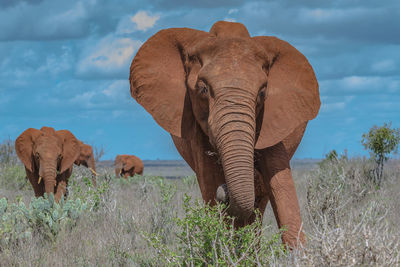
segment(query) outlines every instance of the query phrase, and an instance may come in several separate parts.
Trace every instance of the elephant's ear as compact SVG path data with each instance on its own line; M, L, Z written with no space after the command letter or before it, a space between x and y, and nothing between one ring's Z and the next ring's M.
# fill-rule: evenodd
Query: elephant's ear
M253 38L265 49L268 55L272 55L270 62L267 64L268 76L267 94L265 99L262 124L258 139L255 148L260 149L272 146L279 142L289 135L296 127L303 123L316 117L320 107L320 102L318 84L313 69L305 57L296 49L286 42L274 37L259 36Z
M15 144L15 148L17 155L25 166L30 172L34 172L33 153L33 146L35 139L41 135L41 131L33 128L30 128L26 130L16 139Z
M70 131L66 130L60 130L55 133L62 139L63 147L62 158L61 162L60 173L62 173L72 166L75 160L79 157L80 153L80 145L78 140Z
M129 170L133 168L134 166L135 168L135 158L131 157L129 158L127 158L125 163L124 168L125 170Z
M117 155L114 162L114 166L117 168L122 168L122 159L121 155Z
M202 31L186 28L170 28L172 29L161 30L145 42L139 50L132 62L130 69L130 88L132 97L150 113L158 124L170 133L176 136L186 138L190 138L194 127L194 119L186 86L186 74L184 64L184 59L186 56L186 50L210 34Z

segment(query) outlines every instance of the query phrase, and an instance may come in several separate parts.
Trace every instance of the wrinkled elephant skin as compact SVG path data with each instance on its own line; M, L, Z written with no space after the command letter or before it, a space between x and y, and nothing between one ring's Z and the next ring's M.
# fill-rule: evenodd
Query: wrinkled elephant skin
M235 222L238 227L255 221L254 208L260 209L262 215L269 200L270 201L279 227L287 228L283 235L283 241L291 246L296 246L299 236L300 242L304 242L304 236L301 230L301 216L289 162L301 141L308 121L316 117L320 106L318 85L313 69L305 57L291 45L275 37L263 36L251 37L245 26L239 23L220 21L214 24L209 32L186 28L173 28L160 31L147 40L139 50L132 62L130 70L130 87L132 97L150 113L158 124L170 133L177 149L196 174L203 199L213 205L217 197L229 202L228 212L236 218ZM226 183L226 190L217 188Z
M35 197L43 196L45 192L46 194L54 193L55 200L58 202L62 196L66 196L67 192L68 179L71 175L74 161L78 158L80 150L78 141L72 133L67 130L62 130L56 131L50 127L43 127L39 130L31 128L24 131L15 141L15 147L17 155L25 166L27 177L32 185L35 193Z
M122 177L126 178L130 176L132 177L136 174L143 175L143 171L144 169L143 163L140 158L137 157L133 155L117 155L115 159L114 166L115 164L115 173L116 177Z

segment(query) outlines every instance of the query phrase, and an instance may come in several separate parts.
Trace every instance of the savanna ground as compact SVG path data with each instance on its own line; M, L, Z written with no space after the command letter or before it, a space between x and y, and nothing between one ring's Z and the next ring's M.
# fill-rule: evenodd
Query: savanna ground
M96 189L90 183L90 173L86 168L76 167L70 180L68 200L59 206L48 200L34 200L32 188L25 178L25 173L14 153L10 142L5 141L0 147L0 200L0 226L0 266L205 266L354 266L400 266L400 161L390 161L385 168L385 179L381 187L377 188L370 180L373 163L364 158L352 158L342 157L311 165L293 164L293 174L300 203L307 243L303 249L291 251L282 246L272 209L268 206L261 228L259 222L236 233L228 224L223 224L223 207L210 208L196 201L202 198L195 178L192 174L175 180L152 175L136 176L127 180L114 178L112 167L98 167L98 185ZM163 171L160 167L147 165L146 173ZM176 173L186 172L185 167L175 166ZM167 168L169 173L164 176L173 176L174 172Z

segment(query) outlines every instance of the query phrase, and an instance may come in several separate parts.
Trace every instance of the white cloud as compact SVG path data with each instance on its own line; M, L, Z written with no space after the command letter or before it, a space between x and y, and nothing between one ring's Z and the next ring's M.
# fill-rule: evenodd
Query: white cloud
M88 46L87 53L80 61L78 67L78 74L110 74L112 75L119 74L125 75L128 78L129 66L133 58L135 52L142 44L142 42L128 38L121 38L111 35L109 35L98 42L98 44L94 47Z
M145 31L148 29L152 28L160 17L159 15L155 15L153 16L149 15L146 11L138 11L134 16L130 18L131 21L136 24L136 29L140 30L141 31Z
M349 77L345 77L343 80L343 85L344 85L349 88L358 89L360 89L361 90L366 88L366 86L370 86L371 84L375 84L379 82L380 81L380 77L369 77L355 76L351 76Z
M396 69L396 65L394 61L395 60L388 59L387 60L383 60L375 63L371 66L371 70L375 72L383 73L385 72L392 71Z
M384 77L376 76L349 76L341 79L329 80L323 80L319 82L320 86L320 90L322 94L327 95L355 95L375 93L389 94L394 93L400 91L400 81L399 77L393 76Z
M118 80L113 82L102 91L102 93L108 97L113 98L121 98L122 95L129 95L129 81L127 80Z
M338 102L334 103L322 103L321 110L321 112L330 112L339 110L343 110L346 106L346 103L344 102Z
M225 19L224 17L224 21L231 22L235 22L237 21L233 18L226 17Z
M325 22L337 21L344 20L349 20L355 17L360 17L367 14L377 11L373 9L361 8L356 8L338 9L332 8L328 8L324 9L320 8L316 8L312 9L306 8L301 9L299 15L301 20L304 21Z
M229 16L231 14L233 14L238 12L238 9L230 9L228 12Z
M72 66L71 48L67 46L63 46L62 48L63 52L62 55L50 55L46 56L46 59L44 64L40 66L37 70L38 73L50 73L54 75L56 75L62 72L70 70Z
M90 106L91 108L92 104L91 101L94 96L95 96L95 92L93 91L87 91L89 92L85 92L82 94L77 95L73 97L70 101L71 103L80 104L84 106Z

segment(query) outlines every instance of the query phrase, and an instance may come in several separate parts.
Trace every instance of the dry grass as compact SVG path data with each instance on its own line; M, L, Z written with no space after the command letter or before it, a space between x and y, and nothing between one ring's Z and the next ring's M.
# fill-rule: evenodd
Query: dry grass
M313 170L294 170L293 174L296 184L304 222L304 228L307 238L307 245L302 249L289 252L285 255L270 259L271 264L277 266L400 266L400 209L399 205L400 179L400 170L398 164L388 164L386 171L386 180L381 188L377 189L370 182L366 173L369 167L368 162L362 159L353 159L329 163ZM112 178L112 169L99 169L99 184L108 183L110 188L100 195L101 204L97 210L85 213L79 220L75 228L62 231L53 242L44 242L35 237L20 244L0 249L0 266L161 266L155 257L156 253L143 236L143 232L161 234L164 243L172 249L177 241L176 237L177 227L173 218L184 216L183 203L184 194L189 194L194 199L201 199L200 193L194 177L189 177L184 179L168 180L147 176L137 176L129 181ZM22 166L13 167L8 163L0 166L0 197L6 197L12 202L20 195L27 204L33 194L31 188L20 179ZM83 178L90 175L85 168L75 168L72 180L76 181L70 188L70 198L75 198L80 190L87 188ZM272 211L269 206L264 217L264 235L273 235L278 231ZM18 170L9 171L11 167Z

